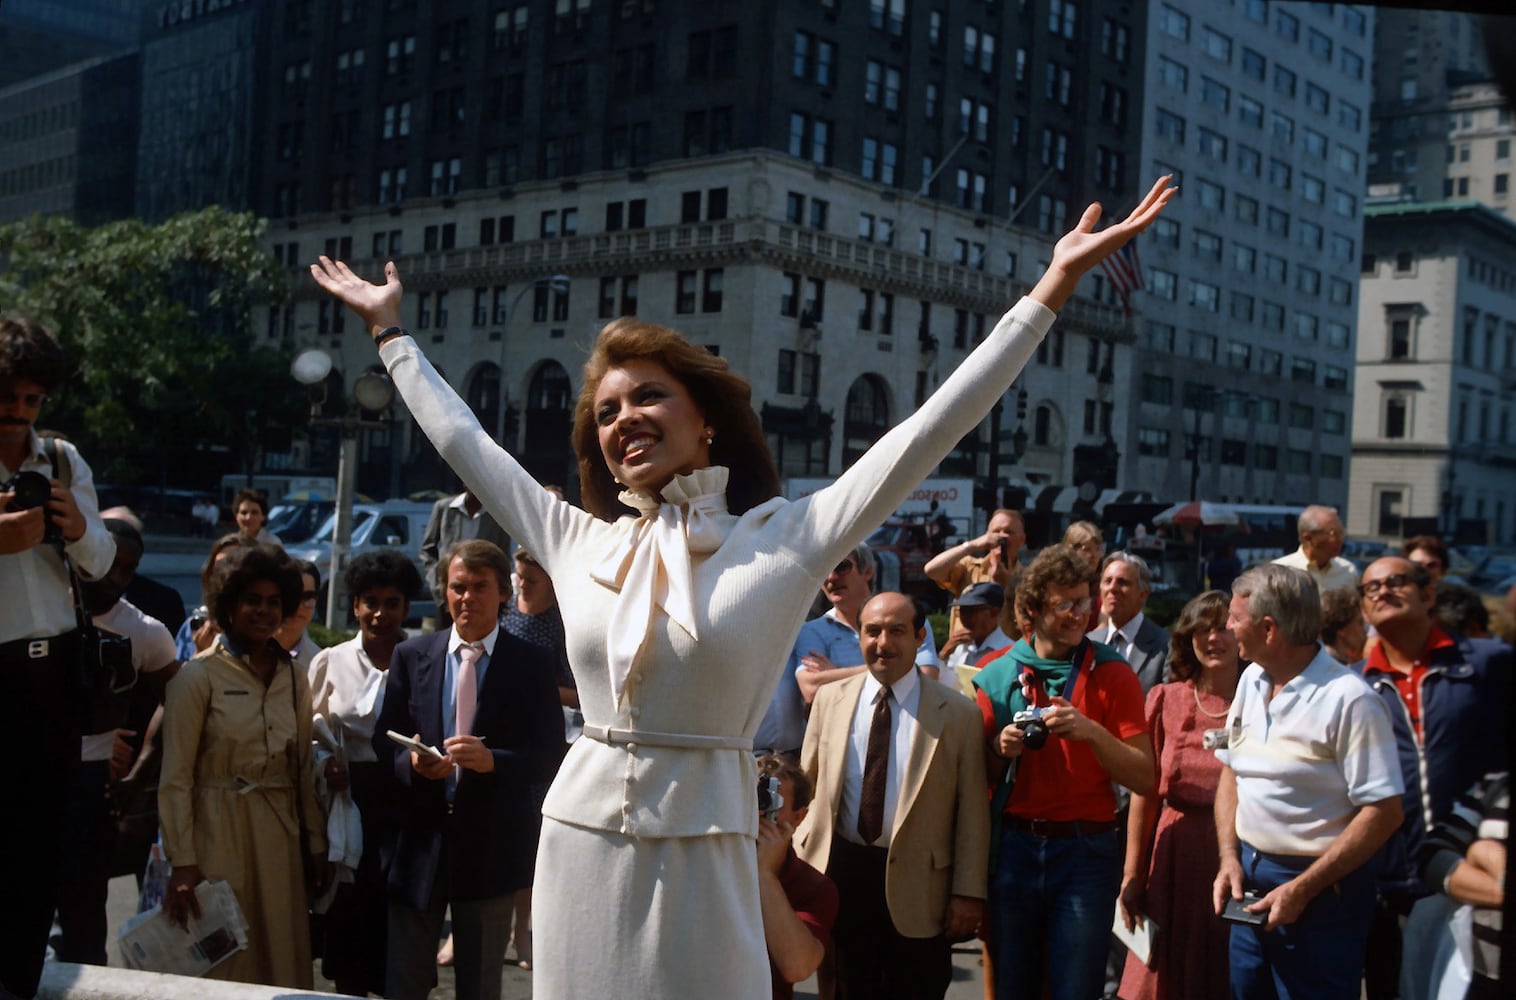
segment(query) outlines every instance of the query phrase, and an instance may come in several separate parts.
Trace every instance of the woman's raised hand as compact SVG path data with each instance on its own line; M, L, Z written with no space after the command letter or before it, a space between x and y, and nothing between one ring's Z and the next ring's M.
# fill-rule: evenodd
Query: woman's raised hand
M385 264L385 284L377 285L356 275L345 262L322 255L310 268L313 278L321 288L347 305L363 320L371 336L376 336L386 328L401 325L400 306L403 290L396 266L392 261Z
M1057 241L1050 265L1030 296L1056 311L1071 297L1080 278L1147 228L1176 194L1178 189L1169 185L1171 174L1159 178L1138 206L1123 220L1098 231L1094 229L1103 212L1098 202L1087 207L1076 227Z

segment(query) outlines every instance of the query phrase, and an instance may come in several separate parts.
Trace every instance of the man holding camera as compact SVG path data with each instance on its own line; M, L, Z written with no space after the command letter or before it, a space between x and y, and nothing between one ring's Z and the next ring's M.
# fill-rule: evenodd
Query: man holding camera
M1216 912L1231 921L1230 978L1234 997L1288 995L1357 1000L1375 897L1375 866L1368 863L1401 823L1403 784L1388 710L1370 688L1319 645L1320 602L1316 583L1304 571L1269 563L1245 572L1234 582L1228 625L1248 666L1240 678L1217 755L1223 766L1214 806L1220 857L1212 894Z
M775 753L758 757L760 828L757 841L760 901L766 946L769 956L774 1000L792 1000L795 983L806 979L820 967L838 911L838 892L831 880L798 857L790 844L795 830L807 813L813 786L798 765Z
M1046 976L1052 1000L1087 1000L1102 994L1112 915L1120 883L1123 846L1117 832L1113 780L1140 794L1152 794L1156 780L1140 682L1127 663L1109 647L1086 637L1094 571L1071 545L1055 545L1043 550L1022 575L1018 598L1034 632L973 677L996 790L991 807L990 947L996 995L1001 1000L1037 1000Z
M67 369L63 352L49 331L29 320L8 315L0 319L0 732L26 755L26 764L12 768L7 781L7 802L25 807L25 821L0 823L0 855L11 862L12 879L0 917L0 991L28 998L36 993L52 917L65 804L79 760L77 624L63 553L81 577L94 580L111 569L115 544L101 522L90 469L69 442L39 439L33 427L49 394L65 380Z

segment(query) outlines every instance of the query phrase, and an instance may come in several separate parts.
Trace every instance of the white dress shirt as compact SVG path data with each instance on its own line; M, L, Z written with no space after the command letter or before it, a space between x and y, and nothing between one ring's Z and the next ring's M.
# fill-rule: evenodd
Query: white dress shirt
M0 643L22 639L47 638L70 632L78 627L67 574L52 545L40 544L20 552L0 556ZM59 467L67 460L71 473L70 487L86 526L82 537L64 546L76 572L86 580L98 579L110 570L115 554L115 542L100 518L91 469L71 443L58 440ZM57 471L49 463L34 430L30 437L29 455L15 471L0 463L0 481L7 481L17 471L30 470L57 478Z
M1124 626L1117 628L1113 622L1110 623L1109 630L1104 641L1126 660L1130 663L1131 659L1130 655L1137 635L1145 619L1143 611L1138 611Z
M891 739L886 781L882 833L872 846L889 847L895 821L903 771L907 764L919 712L921 686L918 672L913 668L890 687L894 700L891 706ZM864 766L876 703L885 690L882 684L869 673L865 679L852 720L844 779L836 827L838 833L849 841L862 844L857 828Z

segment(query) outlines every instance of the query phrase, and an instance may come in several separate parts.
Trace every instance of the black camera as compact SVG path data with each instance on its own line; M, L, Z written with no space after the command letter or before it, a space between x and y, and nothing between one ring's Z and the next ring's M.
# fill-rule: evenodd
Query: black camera
M1042 720L1047 709L1035 706L1014 714L1012 723L1022 730L1024 749L1037 750L1044 746L1050 734L1048 727Z
M84 732L101 733L124 726L130 706L130 694L137 681L137 673L133 660L131 642L129 638L92 627L80 629L80 647L78 656L79 684L81 691Z
M18 512L44 507L51 498L52 485L47 477L37 471L23 470L13 475L11 479L0 484L0 492L8 492L14 495L6 508L7 512ZM49 519L44 510L44 540L50 542L61 541L61 529Z
M781 790L780 778L773 775L760 775L757 784L758 807L761 818L766 819L772 822L777 822L778 812L785 805Z

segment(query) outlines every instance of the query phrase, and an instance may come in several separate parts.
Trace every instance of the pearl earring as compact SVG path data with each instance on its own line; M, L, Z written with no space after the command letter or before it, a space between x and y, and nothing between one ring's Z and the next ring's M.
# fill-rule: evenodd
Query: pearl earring
M714 437L714 431L708 431L705 443L709 446L713 443Z

